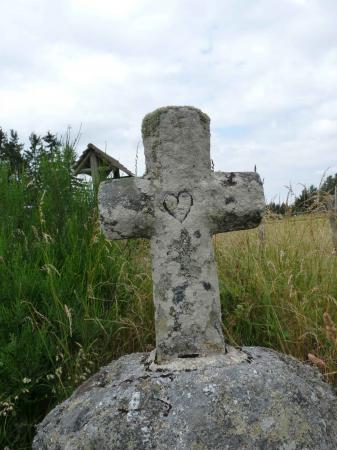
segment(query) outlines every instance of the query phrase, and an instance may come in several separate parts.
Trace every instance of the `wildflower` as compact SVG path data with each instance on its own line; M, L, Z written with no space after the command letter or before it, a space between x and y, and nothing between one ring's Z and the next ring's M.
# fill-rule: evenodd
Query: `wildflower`
M24 377L22 381L24 384L29 384L31 381L31 379L26 377Z

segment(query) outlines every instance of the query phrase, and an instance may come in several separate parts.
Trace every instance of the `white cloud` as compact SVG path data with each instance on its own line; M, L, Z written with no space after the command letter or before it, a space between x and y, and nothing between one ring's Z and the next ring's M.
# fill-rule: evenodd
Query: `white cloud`
M55 2L48 0L3 0L0 21L2 36L0 43L0 125L5 128L15 128L25 138L33 130L43 133L48 129L63 132L70 123L75 130L83 123L82 147L93 141L133 170L142 117L155 108L169 104L190 104L201 108L210 115L212 128L212 154L218 170L251 170L255 163L264 179L267 198L286 193L283 187L291 181L295 186L299 183L309 184L319 182L319 172L337 163L337 27L337 2L333 0L225 0L221 2L217 0L172 0L166 3L153 0L124 0L120 2L108 0L62 0Z
M75 14L79 12L83 14L89 14L93 18L104 18L108 16L110 17L127 20L130 15L140 11L146 2L139 2L139 0L123 0L123 2L120 2L108 0L97 0L93 3L92 0L71 0L70 5L71 11Z

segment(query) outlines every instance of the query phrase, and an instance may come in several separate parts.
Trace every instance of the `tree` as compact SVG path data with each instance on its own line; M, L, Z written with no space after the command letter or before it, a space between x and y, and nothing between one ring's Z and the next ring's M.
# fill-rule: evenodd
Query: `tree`
M59 153L60 149L61 143L57 137L57 136L48 131L46 135L42 138L44 143L45 143L45 151L46 155L52 159Z
M24 168L24 159L22 154L23 146L19 141L17 132L11 129L9 139L7 136L1 129L0 138L0 157L1 161L8 163L10 170L10 174L17 178L19 177L22 172Z
M5 146L6 148L7 142L7 136L5 132L3 131L1 127L0 128L0 162L2 162L6 161Z
M294 206L294 211L297 212L306 212L313 208L314 203L317 198L318 190L313 184L309 188L305 187L303 189L300 195L295 199Z
M285 202L279 203L272 202L268 204L267 207L272 213L277 214L284 215L288 212L290 208Z
M38 171L41 157L44 155L45 151L41 137L34 133L31 133L30 138L29 136L30 145L29 149L25 151L24 155L27 172L30 177L36 180L38 176Z
M337 173L334 175L329 175L323 183L322 182L321 189L322 191L327 192L331 194L334 193L335 186L337 186Z

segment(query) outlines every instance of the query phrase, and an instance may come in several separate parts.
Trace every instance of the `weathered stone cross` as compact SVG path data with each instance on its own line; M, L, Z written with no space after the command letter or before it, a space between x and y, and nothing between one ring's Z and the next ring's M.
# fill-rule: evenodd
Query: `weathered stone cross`
M158 363L181 357L205 356L212 353L225 351L221 320L219 289L212 244L212 234L256 227L260 222L264 209L264 194L260 178L255 172L211 172L209 118L199 110L191 107L168 107L158 109L144 118L142 128L147 170L143 178L127 178L107 181L101 184L99 194L99 203L101 226L109 239L146 238L151 240L153 292L155 306L156 356Z

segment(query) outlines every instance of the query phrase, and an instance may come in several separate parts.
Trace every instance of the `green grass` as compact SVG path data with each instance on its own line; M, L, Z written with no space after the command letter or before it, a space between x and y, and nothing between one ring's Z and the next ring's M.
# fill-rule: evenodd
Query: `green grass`
M142 241L109 243L100 233L93 193L84 187L74 188L65 168L57 162L49 168L48 183L44 182L44 190L37 193L31 192L28 180L8 181L8 173L2 168L0 174L1 221L0 228L0 449L7 445L10 449L29 448L34 432L34 425L41 420L49 409L72 392L75 386L84 380L102 364L124 353L147 349L154 339L153 322L153 304L148 300L152 287L148 259L143 256L147 251L147 244Z
M74 388L102 365L124 353L149 350L154 347L154 329L149 244L144 240L107 242L99 230L95 197L88 188L73 185L68 171L60 160L45 166L42 190L32 189L28 180L9 180L5 167L0 170L0 448L21 449L30 448L36 425L51 408L71 394ZM323 314L327 312L336 326L337 322L337 271L336 256L332 251L331 234L327 217L307 216L265 222L265 239L261 240L257 230L219 235L214 240L218 268L225 334L228 342L237 345L263 345L291 354L303 360L311 353L321 360L321 368L331 382L337 383L337 344Z

